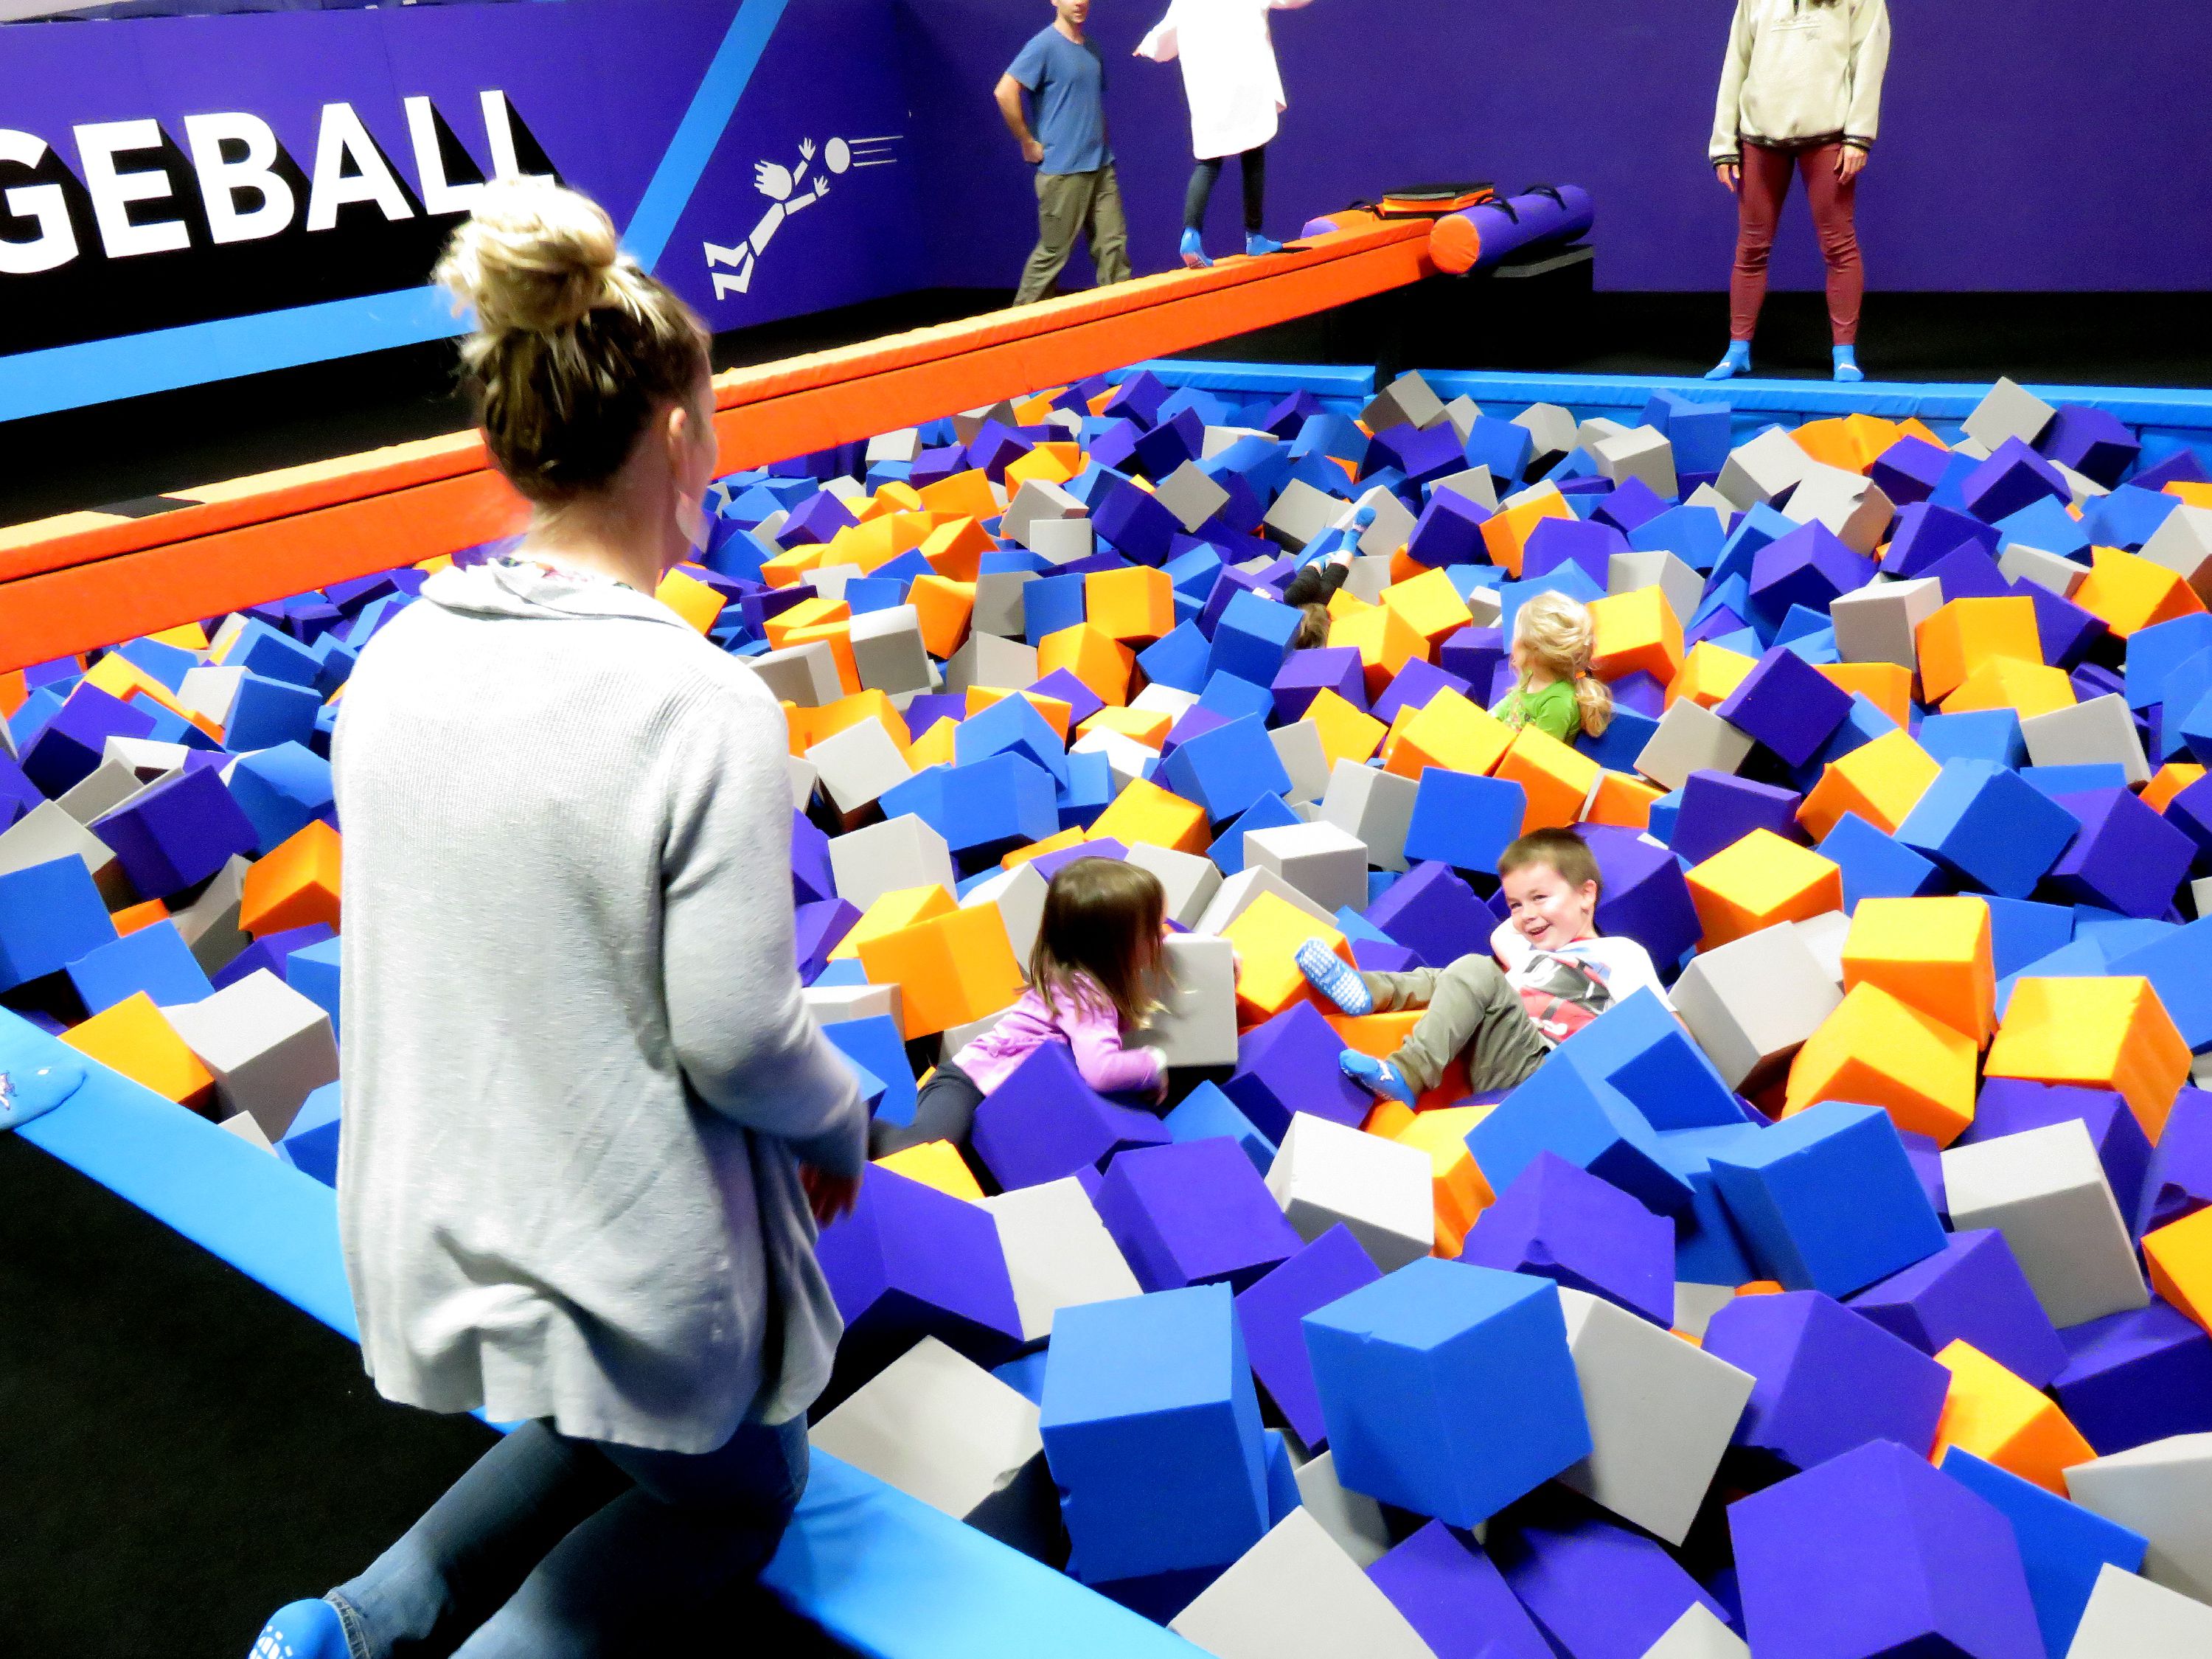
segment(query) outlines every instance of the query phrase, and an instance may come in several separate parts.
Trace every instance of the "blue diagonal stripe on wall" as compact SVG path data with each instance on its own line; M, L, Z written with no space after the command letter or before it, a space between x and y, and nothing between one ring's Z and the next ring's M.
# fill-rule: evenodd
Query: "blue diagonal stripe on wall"
M0 356L0 421L11 420L452 337L471 325L451 313L450 296L426 286ZM657 264L787 7L787 0L743 0L632 219L624 244L647 270Z

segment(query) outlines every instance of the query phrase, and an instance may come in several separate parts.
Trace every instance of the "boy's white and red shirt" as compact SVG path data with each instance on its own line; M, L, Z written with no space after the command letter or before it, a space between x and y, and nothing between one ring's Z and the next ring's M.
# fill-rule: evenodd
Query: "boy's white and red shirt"
M1672 1013L1673 1008L1648 952L1634 939L1623 936L1594 936L1540 949L1531 945L1510 922L1500 924L1491 937L1491 949L1547 1045L1556 1046L1640 988L1650 990Z

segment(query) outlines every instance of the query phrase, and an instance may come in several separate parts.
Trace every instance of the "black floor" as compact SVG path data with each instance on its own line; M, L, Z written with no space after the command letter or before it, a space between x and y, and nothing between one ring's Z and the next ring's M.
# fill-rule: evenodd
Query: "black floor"
M453 390L453 346L436 343L0 425L0 526L139 497L462 428L469 416ZM1590 292L1586 270L1521 280L1445 279L1186 353L1206 358L1595 374L1698 374L1717 360L1727 336L1723 295ZM2004 374L2033 383L2212 387L2212 294L1873 294L1868 300L1859 356L1871 378L1985 383ZM997 309L1010 297L1002 290L927 290L720 337L717 368L764 362ZM1821 295L1790 292L1771 296L1758 344L1761 374L1826 377L1829 342Z
M289 1600L319 1593L362 1568L492 1442L492 1432L471 1418L442 1418L386 1404L374 1394L353 1345L117 1197L15 1136L0 1133L0 1654L94 1659L242 1659L265 1614ZM684 1650L699 1655L827 1656L847 1651L757 1591L717 1611L717 1637Z

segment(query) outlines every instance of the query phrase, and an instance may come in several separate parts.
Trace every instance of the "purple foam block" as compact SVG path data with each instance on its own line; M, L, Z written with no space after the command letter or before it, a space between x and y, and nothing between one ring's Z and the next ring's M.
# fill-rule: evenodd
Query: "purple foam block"
M1238 1064L1222 1088L1264 1136L1279 1146L1293 1115L1304 1111L1350 1127L1361 1126L1374 1104L1370 1095L1340 1073L1343 1041L1311 1003L1300 1002L1240 1036Z
M1431 568L1453 564L1486 563L1489 558L1480 529L1490 514L1478 502L1449 489L1434 491L1408 537L1407 550L1410 557Z
M1164 740L1161 751L1164 760L1183 744L1229 724L1231 717L1201 705L1192 705L1176 720Z
M1680 864L1668 849L1645 840L1632 829L1584 825L1583 833L1598 862L1601 880L1601 897L1595 920L1600 934L1632 937L1662 966L1678 962L1700 939L1702 929Z
M1231 1139L1220 1137L1133 1150L1115 1158L1105 1175L1097 1203L1098 1213L1146 1292L1223 1282L1243 1291L1302 1249L1302 1243L1243 1148Z
M1448 636L1437 651L1438 665L1475 686L1487 686L1505 659L1506 650L1501 627L1481 628L1470 626Z
M1070 704L1070 728L1079 726L1106 707L1103 700L1072 672L1063 667L1041 678L1026 689ZM909 726L917 734L927 731L927 726Z
M1664 1328L1674 1322L1674 1224L1598 1176L1546 1150L1538 1153L1478 1219L1467 1236L1459 1260L1470 1264L1538 1276L1606 1298Z
M1293 1431L1308 1448L1317 1450L1327 1443L1326 1425L1301 1322L1304 1316L1381 1278L1381 1272L1345 1225L1334 1225L1236 1297L1236 1311L1253 1371Z
M1060 869L1084 858L1101 858L1117 862L1127 862L1129 850L1123 842L1110 836L1087 841L1038 857L1030 862L1040 878L1049 883Z
M1902 580L1917 577L1954 548L1972 545L1993 555L1998 550L1998 535L1993 527L1962 512L1923 501L1901 510L1882 560L1883 573Z
M775 537L779 545L787 549L829 542L837 532L858 523L854 514L837 495L823 490L807 498L793 509Z
M2056 468L2017 438L2008 438L1965 481L1962 493L1967 511L1992 526L2049 495L2063 507L2071 503L2071 491Z
M1433 966L1412 948L1390 941L1378 941L1364 938L1355 938L1350 940L1355 964L1362 972L1380 973L1407 972L1425 966Z
M2013 1526L1997 1510L1903 1446L1876 1442L1730 1505L1729 1516L1749 1641L1759 1659L1842 1659L1842 1656L1958 1656L1961 1659L2044 1659L2045 1648Z
M1554 1651L1481 1547L1469 1535L1432 1520L1368 1567L1366 1573L1438 1659L1554 1659Z
M1990 556L1977 547L1968 546L1953 550L1919 573L1938 581L1943 602L1968 599L2014 597L2016 590Z
M1942 1150L1931 1137L1913 1131L1899 1130L1899 1134L1914 1172L1938 1218L1948 1227L1948 1200L1942 1166Z
M1656 1540L1593 1515L1500 1525L1491 1534L1487 1547L1510 1588L1566 1659L1639 1659L1695 1603L1725 1621L1726 1613Z
M2079 404L2062 404L2038 447L2045 459L2067 466L2108 489L2115 488L2140 454L2141 446L2130 429L2108 411Z
M1277 723L1290 724L1300 720L1322 690L1332 690L1360 710L1367 708L1364 669L1358 649L1350 647L1315 648L1291 653L1272 682Z
M1666 684L1647 672L1638 671L1611 682L1611 687L1616 710L1624 710L1656 720L1663 714L1666 704Z
M2212 482L2212 477L2190 446L2183 443L2139 471L2130 482L2136 488L2154 491L2162 490L2167 483L2176 482Z
M1406 423L1387 429L1372 439L1362 477L1370 476L1387 466L1397 468L1413 484L1425 483L1464 469L1467 461L1456 431L1447 421L1423 429Z
M2179 829L2191 841L2197 867L2212 860L2212 775L2188 785L2169 802L2164 815L2169 824Z
M797 906L794 912L794 944L799 979L810 984L824 970L832 952L860 919L860 911L848 901L838 897Z
M2117 1313L2071 1328L2059 1334L2068 1359L2050 1386L2063 1411L2101 1456L2172 1436L2212 1431L2212 1335L2161 1299L2154 1297L2145 1308Z
M877 1359L886 1361L925 1335L933 1335L987 1367L1006 1359L1021 1343L1021 1322L994 1218L976 1206L879 1167L869 1170L851 1214L822 1230L817 1253L847 1328L840 1352L860 1352L864 1370Z
M2149 1159L2136 1210L2122 1212L2134 1216L2138 1237L2212 1205L2212 1095L2191 1086L2180 1090Z
M217 872L232 856L255 854L258 846L258 833L224 785L217 769L190 769L151 786L93 824L94 833L113 849L126 877L142 898L165 898Z
M261 936L210 977L212 989L222 990L258 971L270 971L281 980L289 979L288 966L289 957L297 951L336 938L336 932L325 924L313 923Z
M1767 652L1713 712L1766 746L1791 767L1804 766L1851 713L1851 696L1792 651L1778 647ZM1762 550L1759 557L1796 538L1794 535Z
M829 854L829 836L809 821L802 812L794 811L792 822L791 857L794 902L801 904L836 897L836 888Z
M1414 951L1425 962L1440 968L1463 956L1487 954L1489 937L1498 924L1498 915L1449 866L1434 860L1424 861L1393 884L1364 913L1367 920L1392 939Z
M1950 1382L1949 1371L1907 1342L1819 1291L1739 1297L1713 1315L1704 1343L1705 1352L1751 1373L1757 1381L1733 1442L1807 1469L1875 1440L1892 1440L1923 1456L1932 1445Z
M1752 607L1770 623L1779 623L1794 605L1824 613L1833 600L1865 585L1873 574L1873 563L1851 550L1824 526L1816 522L1799 527L1759 550L1753 562L1750 587Z
M1587 573L1602 591L1607 585L1610 557L1613 553L1631 550L1626 538L1618 528L1600 522L1553 518L1540 519L1527 538L1521 579L1530 581L1571 562Z
M2078 902L2097 904L2136 917L2162 917L2172 905L2176 887L2186 875L2195 851L2194 843L2124 787L2082 792L2057 798L2081 824L2080 830L2046 878L2057 889Z
M1097 1169L1116 1152L1132 1147L1164 1145L1170 1139L1167 1129L1152 1113L1117 1104L1091 1089L1082 1079L1066 1047L1049 1042L1026 1057L976 1110L972 1136L973 1149L1002 1188L1009 1190L1061 1178L1085 1167Z
M1623 480L1593 513L1593 520L1609 525L1627 536L1671 509L1671 503L1639 478L1632 477Z
M1968 1145L2071 1120L2081 1121L2089 1132L2123 1218L2136 1216L2152 1155L2150 1146L2124 1097L2116 1092L1991 1077L1981 1087L1972 1122L1959 1138L1959 1144Z
M1472 681L1415 657L1401 668L1371 709L1374 717L1388 724L1394 723L1401 709L1424 708L1441 691L1448 689L1469 696L1473 690Z
M1941 482L1948 461L1948 452L1922 439L1907 435L1899 439L1875 460L1868 475L1900 507L1926 501Z
M2038 1389L2046 1386L2066 1362L2060 1340L2002 1234L1993 1230L1973 1230L1954 1235L1943 1250L1849 1298L1846 1306L1932 1357L1953 1340L1963 1339Z
M143 738L154 729L154 716L135 703L126 703L94 686L79 684L24 748L20 757L22 772L46 796L57 799L99 767L109 736Z
M1668 847L1679 857L1695 866L1756 830L1765 829L1789 841L1804 840L1795 814L1803 798L1795 791L1716 771L1702 769L1692 772L1684 786Z

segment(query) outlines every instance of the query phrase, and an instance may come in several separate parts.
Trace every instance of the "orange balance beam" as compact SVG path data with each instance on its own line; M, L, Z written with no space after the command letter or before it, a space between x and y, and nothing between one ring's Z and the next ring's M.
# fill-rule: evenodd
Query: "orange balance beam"
M0 530L0 672L172 626L484 543L521 528L524 507L493 469L477 434L465 432L173 495L193 504L144 520L84 512ZM1022 308L722 374L715 381L720 471L744 470L1076 380L1385 292L1431 275L1425 220L1364 225L1314 240L1304 251L1169 273Z

